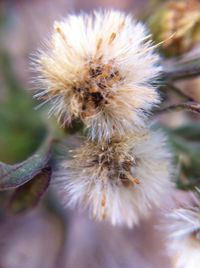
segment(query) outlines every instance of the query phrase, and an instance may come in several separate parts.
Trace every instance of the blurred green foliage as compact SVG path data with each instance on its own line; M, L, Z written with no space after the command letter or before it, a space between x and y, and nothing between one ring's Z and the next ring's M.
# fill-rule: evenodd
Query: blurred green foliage
M190 190L188 189L194 190L195 188L200 186L200 129L200 125L191 123L175 129L167 129L167 133L172 147L175 154L175 160L176 172L175 177L178 188L185 190Z
M5 51L0 51L0 67L3 79L4 84L6 88L6 92L5 96L1 102L0 100L0 161L10 163L14 163L26 159L39 145L43 139L46 134L44 123L40 113L34 109L35 104L31 96L21 85L17 79L12 69L11 62L9 57Z

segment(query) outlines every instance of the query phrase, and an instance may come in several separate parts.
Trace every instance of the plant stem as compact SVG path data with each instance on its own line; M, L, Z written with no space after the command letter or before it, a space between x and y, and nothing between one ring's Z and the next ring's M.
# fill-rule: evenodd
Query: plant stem
M200 114L200 103L188 101L189 102L186 102L178 104L168 106L164 108L160 109L156 111L157 114L161 114L167 112L173 112L186 110L192 112Z
M184 99L187 100L190 98L191 101L193 101L190 97L185 94L182 90L170 83L167 83L165 87L167 90L169 88L170 89L174 92L179 96Z

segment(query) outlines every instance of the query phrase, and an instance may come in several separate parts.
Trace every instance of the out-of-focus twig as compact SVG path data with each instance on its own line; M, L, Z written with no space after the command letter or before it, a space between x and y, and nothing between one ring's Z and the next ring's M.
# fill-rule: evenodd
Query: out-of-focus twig
M171 83L167 83L164 88L167 90L168 89L172 90L174 92L180 97L186 100L188 100L189 97L193 102L193 99L192 99L188 96L180 89Z
M188 110L188 111L200 114L200 103L194 102L193 102L187 101L189 102L178 103L180 104L171 105L161 109L158 109L156 112L156 114L161 114L167 112L172 112L177 111Z
M173 70L169 70L164 72L164 77L168 80L173 80L171 81L180 80L191 78L194 78L198 76L200 76L200 66L193 66L193 67Z

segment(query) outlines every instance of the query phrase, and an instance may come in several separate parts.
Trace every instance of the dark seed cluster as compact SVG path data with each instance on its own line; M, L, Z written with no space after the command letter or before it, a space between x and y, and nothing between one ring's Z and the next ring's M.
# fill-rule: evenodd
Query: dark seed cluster
M113 69L112 64L100 64L102 63L95 64L89 63L88 71L87 71L85 76L85 80L77 86L74 87L73 90L76 95L77 100L79 104L80 114L82 118L93 115L96 110L97 112L103 108L103 106L109 104L109 98L112 98L112 93L111 89L113 85L122 79L118 71Z

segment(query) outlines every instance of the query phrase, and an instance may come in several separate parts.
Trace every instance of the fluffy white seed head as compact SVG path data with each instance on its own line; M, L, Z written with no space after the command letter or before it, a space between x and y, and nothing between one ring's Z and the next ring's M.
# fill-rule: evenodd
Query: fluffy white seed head
M170 154L165 146L165 139L162 134L157 133L141 133L121 139L116 138L111 141L100 144L91 141L87 142L80 148L72 151L73 158L63 162L60 168L55 175L55 180L65 204L72 206L78 205L81 208L85 208L89 209L91 216L100 220L106 219L115 225L127 225L130 227L138 223L140 218L148 216L153 205L159 206L162 199L164 199L168 193L171 185L170 178L171 169Z
M158 64L158 55L154 53L154 47L146 30L143 24L138 22L130 15L117 11L95 11L90 14L69 15L66 19L60 22L55 22L54 26L54 30L46 48L39 52L35 60L35 68L38 73L37 79L39 91L35 96L47 102L51 100L51 107L50 114L56 114L59 120L65 123L70 123L73 119L77 117L81 118L86 125L91 130L90 134L93 139L95 138L107 140L114 134L126 134L133 129L144 125L144 120L153 106L159 103L159 97L155 87L155 83L160 71Z
M200 206L196 207L176 209L168 215L170 220L170 222L168 226L168 230L170 234L169 239L167 246L168 246L169 252L172 257L174 268L200 268Z

